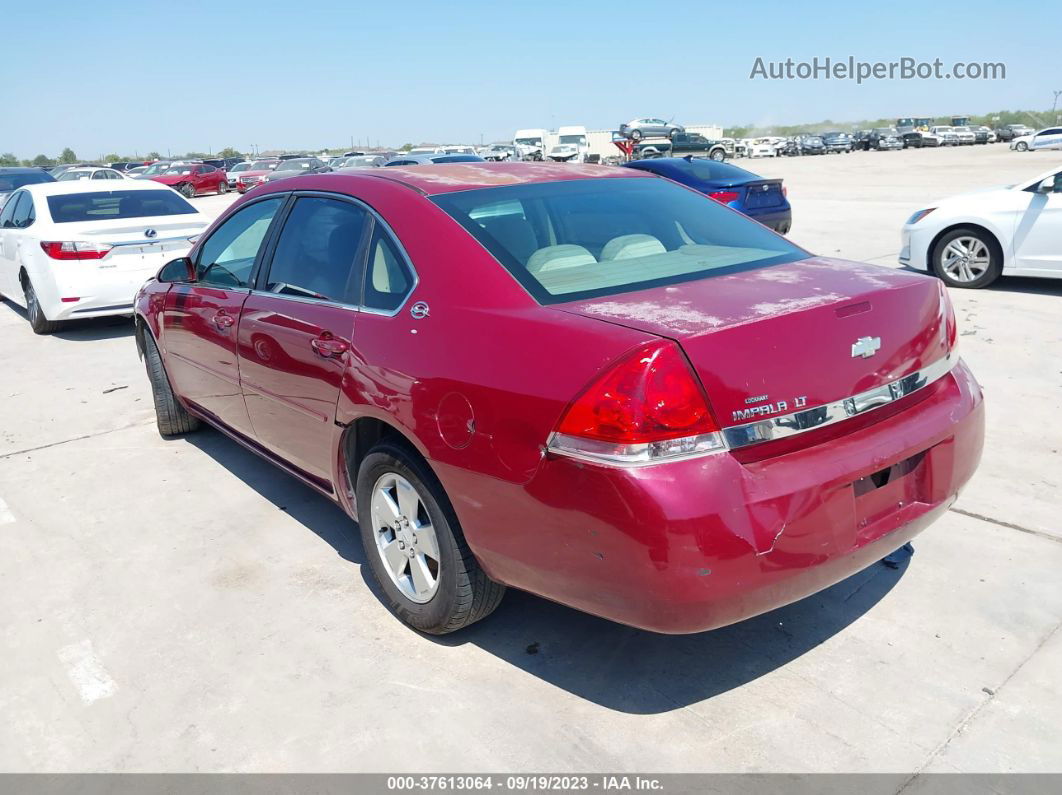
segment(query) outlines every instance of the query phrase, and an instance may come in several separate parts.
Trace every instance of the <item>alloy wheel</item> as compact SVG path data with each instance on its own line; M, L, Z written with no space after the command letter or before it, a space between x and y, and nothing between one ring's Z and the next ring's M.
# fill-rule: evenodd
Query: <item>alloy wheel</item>
M956 282L969 283L977 280L987 271L991 263L990 251L984 242L974 236L962 236L951 241L944 249L940 256L940 269Z
M370 513L373 533L380 558L393 583L406 598L415 603L422 604L430 601L438 590L441 571L441 559L437 536L426 507L414 486L398 473L390 472L379 477L372 491Z

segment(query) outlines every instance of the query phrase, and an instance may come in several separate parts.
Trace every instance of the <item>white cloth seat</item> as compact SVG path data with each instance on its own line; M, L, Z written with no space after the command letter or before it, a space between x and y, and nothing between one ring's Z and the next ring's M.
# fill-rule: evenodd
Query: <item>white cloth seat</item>
M629 234L614 238L607 243L602 250L601 261L607 261L627 259L650 256L666 253L666 248L657 238L644 234Z
M532 273L538 273L551 270L597 264L597 260L587 249L581 246L572 244L559 244L538 249L527 259L527 270Z

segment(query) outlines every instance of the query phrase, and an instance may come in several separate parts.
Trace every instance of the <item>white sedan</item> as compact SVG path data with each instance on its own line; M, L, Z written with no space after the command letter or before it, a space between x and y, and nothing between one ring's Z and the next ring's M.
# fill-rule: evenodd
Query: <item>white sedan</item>
M63 320L132 313L135 292L168 261L185 255L192 246L191 239L206 228L211 220L172 189L151 181L121 180L51 182L25 186L13 194L0 213L0 295L25 308L34 332L42 334L58 331Z
M1062 169L1057 167L1030 180L1011 186L962 195L936 202L912 215L903 227L900 263L909 267L933 273L951 287L984 288L1002 275L1062 278Z
M129 179L124 174L114 169L107 167L76 167L65 171L57 177L57 181L100 180L120 180Z
M1062 127L1055 127L1041 130L1033 134L1024 135L1014 138L1009 145L1011 149L1021 152L1048 149L1062 149Z

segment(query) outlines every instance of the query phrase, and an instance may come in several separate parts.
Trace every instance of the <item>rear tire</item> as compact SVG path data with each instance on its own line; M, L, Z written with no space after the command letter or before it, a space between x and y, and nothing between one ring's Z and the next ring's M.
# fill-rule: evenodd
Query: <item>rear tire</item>
M392 612L405 623L422 632L441 635L463 628L487 616L495 610L505 593L505 586L490 580L481 568L466 542L457 518L441 485L424 462L401 445L385 442L373 448L359 466L356 489L358 520L366 558ZM413 567L422 565L427 578L417 585Z
M710 159L714 161L724 161L726 157L726 151L718 149L712 151L709 155Z
M144 344L144 359L149 381L151 385L159 433L164 437L172 437L192 432L200 428L200 421L189 413L180 403L173 392L156 344L150 332L145 330L143 334Z
M640 141L643 136L642 132L638 129L631 130L630 138L634 141Z
M53 333L59 330L62 324L57 321L52 321L47 318L41 307L32 284L27 277L24 284L24 291L29 321L33 332L38 335L45 335Z

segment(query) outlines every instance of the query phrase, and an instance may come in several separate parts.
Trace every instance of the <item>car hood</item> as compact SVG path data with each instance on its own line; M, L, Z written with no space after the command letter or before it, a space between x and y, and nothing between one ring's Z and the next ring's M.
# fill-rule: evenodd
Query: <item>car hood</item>
M784 400L790 408L822 405L880 387L933 363L947 355L945 317L940 287L933 278L884 267L833 259L814 257L799 261L592 300L557 305L553 308L670 338L680 344L703 383L718 419L725 425L745 419L757 397L777 405ZM880 348L867 359L852 352L853 345L865 337L878 340Z
M189 174L187 175L158 175L145 178L167 185L174 185L187 180L194 175Z

